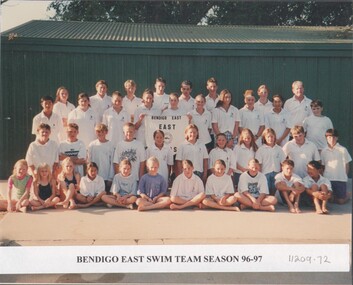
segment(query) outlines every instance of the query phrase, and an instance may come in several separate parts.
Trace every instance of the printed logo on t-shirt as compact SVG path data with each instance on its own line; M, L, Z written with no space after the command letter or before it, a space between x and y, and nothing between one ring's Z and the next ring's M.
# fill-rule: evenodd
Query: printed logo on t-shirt
M122 159L128 159L131 163L132 161L132 163L137 161L137 153L136 149L129 149L125 150L121 153L120 157L120 161L124 160Z
M256 182L254 183L248 183L248 190L251 195L255 197L259 196L260 192L259 190L258 183Z

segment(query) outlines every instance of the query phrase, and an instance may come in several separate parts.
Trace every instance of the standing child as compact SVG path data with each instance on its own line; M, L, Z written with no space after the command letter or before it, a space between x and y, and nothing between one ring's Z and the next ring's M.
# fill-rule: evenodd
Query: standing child
M300 196L305 189L301 178L297 175L293 173L294 166L294 162L290 159L286 159L281 164L282 168L282 172L277 174L275 177L275 184L278 191L279 189L282 201L286 203L291 213L301 213L299 206Z
M59 160L58 151L58 147L57 143L49 139L50 134L51 130L50 125L43 123L38 126L37 131L37 136L36 140L31 143L28 148L26 155L26 161L27 161L32 174L35 175L36 169L41 163L47 163L51 168L53 175L55 175Z
M43 110L33 118L32 129L32 134L36 135L38 126L43 123L48 124L51 128L51 130L50 139L56 142L57 143L59 143L60 139L60 135L63 131L63 123L61 118L58 114L53 112L53 108L54 100L51 96L45 96L43 97L42 97L40 102Z
M110 192L113 194L103 195L101 200L106 203L108 207L114 206L126 208L133 209L133 205L137 199L136 194L137 196L137 182L135 178L131 174L131 162L127 159L125 159L120 162L120 172L114 176L112 186Z
M126 90L126 95L123 99L123 109L127 111L127 112L130 117L129 121L134 123L134 113L135 111L142 102L141 98L135 96L136 88L137 88L136 83L132 80L126 80L124 84L125 92Z
M104 112L103 117L103 123L108 127L108 131L107 138L115 146L124 138L123 127L124 124L130 121L130 118L126 110L123 109L122 102L123 98L122 94L118 91L114 91L112 94L112 106Z
M205 98L206 103L205 104L206 109L211 113L211 117L213 114L213 112L219 99L219 95L217 92L218 86L218 82L216 78L212 77L208 79L206 83L206 89L208 90L208 94ZM215 135L213 129L211 129L211 141L212 149L215 144ZM212 128L212 124L211 122L211 126Z
M196 125L198 127L199 133L199 141L205 145L208 151L212 149L214 145L211 145L211 138L210 133L212 129L212 117L210 112L204 107L205 105L205 100L204 95L200 94L195 97L195 109L191 111L188 113L191 117L191 123Z
M273 107L271 110L264 115L265 125L266 128L272 128L276 132L277 144L283 147L286 142L288 142L289 138L290 129L292 128L292 124L290 119L290 115L287 111L282 108L283 102L283 97L277 94L272 97Z
M76 204L74 198L79 190L80 181L80 177L79 173L74 171L74 164L69 156L63 160L62 165L62 170L58 177L59 186L61 199L62 201L56 204L62 206L66 209L75 209L77 205Z
M234 175L234 183L235 187L238 187L239 179L240 175L248 170L248 162L255 157L255 154L258 148L255 142L255 139L250 129L244 128L241 132L239 138L238 144L234 147L233 152L235 155L235 166L236 164Z
M154 145L151 146L147 148L146 153L148 158L154 156L158 159L159 163L159 168L158 173L163 176L167 183L169 182L169 176L171 171L171 167L174 165L173 158L173 152L171 148L164 144L164 140L165 136L163 131L161 130L156 130L153 134L154 141Z
M8 181L7 200L0 200L0 208L9 212L21 212L25 213L29 204L29 194L33 179L31 175L28 174L28 165L25 159L21 159L16 162L13 169L13 174L9 177Z
M253 90L246 90L244 93L244 100L245 104L244 107L239 110L240 120L239 129L246 128L250 129L254 135L256 144L261 145L262 144L261 137L263 131L265 127L264 118L263 112L256 109L254 105L255 99Z
M194 108L194 98L191 97L192 87L192 82L188 80L184 80L181 84L181 93L182 93L179 98L179 108L180 108L187 113L193 110Z
M139 211L158 209L169 207L170 203L170 197L165 197L168 187L166 182L164 178L158 173L159 163L157 157L150 157L147 161L146 165L149 172L142 176L138 188L138 192L137 192L140 196L136 202Z
M274 196L270 195L268 190L267 181L265 175L259 172L260 165L257 159L251 159L248 164L248 171L241 174L238 187L238 192L235 196L238 200L241 205L240 206L241 209L250 208L257 210L268 211L274 212L276 203L277 205L277 200Z
M63 127L62 131L59 135L60 141L64 140L66 137L66 130L68 123L68 115L71 111L75 109L74 105L68 101L69 95L68 89L62 86L57 89L56 96L53 108L53 112L59 115L62 119Z
M134 139L135 131L134 124L130 123L126 123L123 128L124 134L124 140L119 142L115 149L113 161L114 167L114 172L116 175L119 171L119 164L123 159L127 159L131 162L132 166L132 175L137 182L141 178L144 173L145 169L146 152L142 143Z
M335 129L328 129L326 132L326 137L328 146L323 149L321 153L321 157L324 167L324 171L323 175L330 180L332 186L333 192L333 200L335 203L342 204L347 202L350 198L350 194L347 190L347 185L349 169L349 164L352 160L352 159L346 148L338 143L338 131Z
M218 133L216 137L216 148L212 149L210 153L209 154L209 168L208 166L209 171L208 175L215 174L214 167L216 160L221 159L225 162L226 166L225 173L230 176L233 176L233 172L235 171L236 166L235 162L236 162L234 153L231 149L227 147L227 142L226 135L222 133Z
M91 206L100 202L102 197L105 193L105 186L104 179L98 175L98 168L97 163L91 162L87 164L86 173L88 174L80 179L80 190L76 193L75 197L78 202L77 207L82 208L86 208Z
M238 201L234 194L234 188L232 180L230 176L225 174L226 165L223 160L220 159L215 161L214 168L214 174L210 175L207 180L205 189L206 194L208 197L204 199L202 203L207 207L225 210L239 211L239 208L233 205Z
M94 110L90 106L90 100L88 94L84 93L80 93L78 96L78 107L69 113L68 120L69 123L76 123L81 131L78 136L78 139L83 141L87 149L90 142L95 139L95 133L94 129L96 124L98 123L98 117Z
M314 202L315 208L317 214L328 214L329 212L327 208L327 201L330 199L332 191L330 181L326 178L320 175L320 171L322 170L322 166L320 162L316 161L310 161L308 164L308 171L307 169L308 175L303 180L305 187L306 193L312 197Z
M155 89L156 91L154 93L154 106L162 112L166 109L168 108L169 101L169 97L168 94L165 93L166 84L166 80L165 79L161 77L157 77L155 81Z
M90 103L91 107L95 112L98 117L98 123L102 122L103 113L112 106L112 99L111 97L107 95L108 85L106 81L104 80L100 80L96 83L95 87L97 92L96 95L90 97Z
M194 173L200 177L205 184L207 179L208 159L208 153L206 148L204 144L200 143L198 140L198 130L197 126L193 124L189 124L185 130L185 141L178 147L176 155L176 161L177 171L176 175L182 174L182 160L187 159L191 160L195 168Z
M97 139L90 143L88 147L88 162L95 162L99 169L99 175L104 179L105 185L105 189L107 193L111 190L110 189L114 175L113 160L115 148L111 141L107 140L106 136L108 132L108 129L106 125L99 123L95 128Z
M205 197L204 189L204 185L202 181L198 176L193 173L193 163L189 160L183 160L182 163L183 169L183 173L178 176L174 181L172 187L170 197L171 202L170 209L175 210L183 209L189 207L196 206L203 209L202 202Z
M161 110L154 107L153 104L153 91L149 89L145 89L142 95L142 104L135 110L134 115L134 121L136 132L136 139L141 142L146 148L146 140L145 136L146 136L145 120L144 120L146 116L151 116L153 115L158 116L161 114Z
M311 109L313 114L303 120L303 127L306 133L306 138L310 141L314 143L320 152L323 148L327 146L326 138L325 136L326 130L334 128L332 122L328 117L322 115L323 107L323 103L319 100L314 100L310 103Z
M259 97L258 101L254 104L254 107L258 110L264 115L272 109L272 103L268 98L269 92L269 88L265 85L263 84L258 87L257 93Z
M179 98L177 93L173 92L169 94L169 107L162 112L162 115L165 116L178 116L187 115L187 112L179 107Z
M37 178L34 182L33 196L30 202L31 208L33 211L47 208L51 207L55 207L55 206L60 200L56 195L56 182L52 177L51 170L48 164L44 163L38 166L37 171Z
M287 158L283 151L281 147L276 144L276 134L274 130L270 128L268 128L263 131L262 138L263 145L259 147L254 157L259 161L260 165L260 170L266 177L268 185L270 195L275 195L276 190L275 183L275 177L281 170L281 163Z

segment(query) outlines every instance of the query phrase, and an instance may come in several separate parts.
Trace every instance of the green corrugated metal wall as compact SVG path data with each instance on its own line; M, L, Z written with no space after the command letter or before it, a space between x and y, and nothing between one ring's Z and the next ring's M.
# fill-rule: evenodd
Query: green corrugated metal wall
M109 93L115 90L123 91L123 82L128 79L133 79L138 83L137 95L140 95L144 88L153 87L155 77L161 75L167 79L167 92L179 91L180 82L186 78L194 83L193 94L201 93L206 94L205 83L208 77L215 76L219 81L219 90L226 88L233 92L233 104L239 108L243 106L242 93L245 89L256 89L261 84L265 83L271 88L271 95L278 93L287 98L291 97L291 83L295 80L303 80L307 97L321 99L324 104L324 113L330 117L341 134L341 144L352 150L352 59L351 48L344 45L326 46L312 45L309 50L306 46L281 45L268 45L264 50L260 44L258 50L252 45L251 51L245 47L225 50L197 49L197 44L188 49L142 48L138 50L113 48L107 49L100 47L59 47L55 44L46 46L25 44L16 44L2 41L1 83L2 113L1 119L2 137L1 141L0 178L4 179L8 176L15 161L25 156L28 144L32 141L31 130L32 118L40 111L39 98L44 95L55 95L56 88L64 84L70 91L70 101L76 104L76 96L81 90L91 94L95 93L94 85L97 80L104 79L109 82Z

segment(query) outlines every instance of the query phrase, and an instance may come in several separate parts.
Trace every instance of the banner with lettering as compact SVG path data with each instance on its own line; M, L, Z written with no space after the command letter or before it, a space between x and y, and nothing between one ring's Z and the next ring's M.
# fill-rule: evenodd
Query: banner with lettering
M184 133L186 127L189 121L187 115L183 116L145 116L145 129L146 143L148 147L154 144L153 134L155 130L159 129L163 131L165 135L165 145L170 146L173 150L174 153L176 153L177 147L185 140Z

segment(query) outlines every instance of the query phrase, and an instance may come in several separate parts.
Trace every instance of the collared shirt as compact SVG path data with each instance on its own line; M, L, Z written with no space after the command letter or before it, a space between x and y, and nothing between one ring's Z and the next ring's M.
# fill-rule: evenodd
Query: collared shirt
M96 94L96 95L90 97L90 103L91 107L96 113L98 117L99 122L102 122L102 119L104 111L108 109L112 106L112 98L109 96L105 94L102 99L102 97L100 95Z
M236 169L236 164L235 153L229 148L222 149L218 147L217 147L213 149L212 149L209 154L209 169L214 168L214 164L216 160L221 159L225 162L226 166L225 173L228 173L229 168Z
M194 166L194 171L197 171L202 172L207 171L207 169L203 169L203 161L204 159L208 159L208 153L206 148L205 145L197 141L193 144L185 140L178 148L176 155L176 160L180 160L188 159L192 161Z
M173 183L171 190L170 196L172 197L174 196L179 197L185 200L190 200L200 193L204 192L204 186L202 180L198 176L194 174L189 178L186 177L184 173L181 173L180 175L176 177Z
M124 139L124 136L123 127L125 123L130 122L130 117L128 113L122 107L122 109L119 113L115 111L113 107L111 107L105 111L103 115L103 124L107 125L108 129L107 139L112 142L114 146L120 141Z
M268 112L272 110L273 106L272 102L269 99L265 104L261 103L259 100L255 102L254 107L256 109L262 113L264 115Z
M38 126L42 123L48 124L51 128L50 139L56 142L57 143L59 143L61 134L62 133L64 129L62 121L62 118L56 113L52 112L52 113L49 119L46 115L45 115L43 111L42 111L33 118L32 129L32 134L37 135L37 130Z
M135 121L134 120L134 113L137 108L142 104L142 99L134 95L132 99L130 100L126 95L123 99L122 106L123 104L123 109L129 114L131 122Z
M88 196L92 196L92 197L96 196L102 192L105 191L105 186L104 179L100 176L98 174L94 180L92 180L86 176L82 177L80 181L80 194L87 197Z
M154 107L161 110L162 111L168 108L169 104L169 95L165 93L162 95L158 95L156 94L158 93L154 92L153 103Z
M286 101L284 105L284 109L290 113L291 118L293 125L298 125L302 126L303 122L304 119L309 116L312 115L312 112L310 104L312 100L304 96L304 100L300 101L295 97L297 96L293 96L293 97L287 100Z
M281 163L285 160L286 156L281 147L276 144L272 147L268 145L264 144L260 146L255 155L255 157L259 162L261 165L261 171L264 175L265 174L272 172L280 172L281 170Z
M190 96L188 100L187 100L181 95L179 98L179 102L178 107L187 112L189 112L193 110L194 108L194 98Z
M264 115L265 127L267 128L271 128L275 131L277 139L278 138L280 138L288 127L290 130L293 126L292 122L290 118L290 113L283 109L278 113L276 113L273 109L269 112L268 112ZM287 135L287 137L282 141L281 146L283 146L289 139L289 135Z
M315 181L312 177L308 176L304 177L303 182L305 187L307 188L311 188L313 184L314 185L318 185L320 187L322 185L326 185L329 191L332 191L331 183L330 182L327 178L320 175L318 181Z
M298 175L293 173L289 180L286 178L282 172L279 172L275 177L275 184L276 184L280 182L285 182L287 186L291 187L297 182L303 185L303 181L302 180Z
M221 133L224 133L228 131L233 134L234 128L236 122L240 122L240 116L239 111L235 106L231 105L230 106L227 112L223 107L215 108L213 112L212 121L212 123L216 123L218 124L218 128Z
M212 116L210 112L208 110L204 109L204 113L200 114L194 109L189 113L192 117L191 123L195 124L198 128L199 137L199 141L205 144L211 142L211 138L209 130L210 129L212 128L211 119L212 121Z

